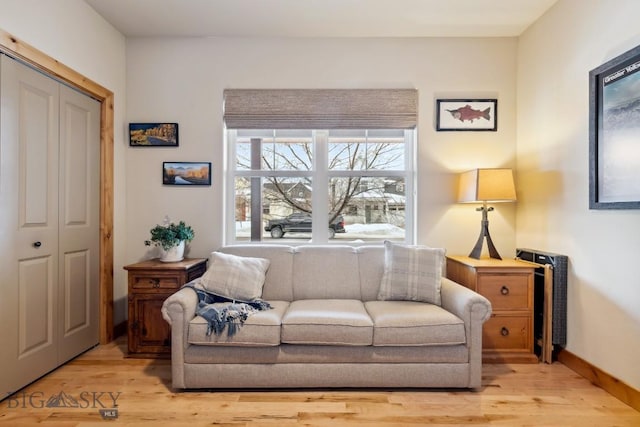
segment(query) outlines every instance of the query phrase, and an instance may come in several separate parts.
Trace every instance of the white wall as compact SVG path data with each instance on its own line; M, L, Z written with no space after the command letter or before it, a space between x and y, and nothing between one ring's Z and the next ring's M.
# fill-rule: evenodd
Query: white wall
M196 236L190 247L190 256L205 256L223 244L223 148L222 93L225 88L415 88L419 90L418 243L447 247L449 254L467 254L472 248L480 229L480 214L471 206L454 204L456 173L477 167L515 166L515 105L516 39L265 39L247 38L154 39L127 39L127 119L132 122L179 122L180 145L176 148L127 148L127 261L134 261L151 256L143 244L151 227L168 215L175 220L185 220L195 228ZM434 132L434 107L436 98L499 98L498 132ZM161 183L161 166L163 161L211 161L213 168L213 186L203 188L163 187ZM514 226L515 206L502 205L491 216L492 235L499 250L506 256L514 256L515 240Z
M125 153L124 133L117 131L124 127L125 90L125 38L118 32L82 0L0 0L0 28L108 89L114 93L114 119L116 131L114 138L114 177L114 298L116 302L114 313L114 323L121 323L126 317L126 276L122 268L124 264L125 227L124 157Z
M640 259L640 210L602 211L589 210L589 135L588 131L589 99L588 74L590 70L640 44L640 32L637 22L640 11L640 2L635 0L596 1L562 0L520 37L518 52L517 154L519 198L517 214L517 245L569 255L568 317L568 335L567 350L640 390L640 369L638 365L640 350L640 277L635 263Z

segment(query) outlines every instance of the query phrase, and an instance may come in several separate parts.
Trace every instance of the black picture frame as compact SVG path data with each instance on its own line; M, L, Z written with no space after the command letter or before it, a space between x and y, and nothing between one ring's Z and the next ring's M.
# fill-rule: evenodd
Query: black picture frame
M589 209L640 209L640 153L640 125L640 45L589 71Z
M163 162L163 176L162 181L163 185L180 186L206 186L211 185L211 162Z
M177 123L129 123L129 145L132 147L179 147L179 132Z
M498 118L497 99L436 99L436 131L497 131L497 122Z

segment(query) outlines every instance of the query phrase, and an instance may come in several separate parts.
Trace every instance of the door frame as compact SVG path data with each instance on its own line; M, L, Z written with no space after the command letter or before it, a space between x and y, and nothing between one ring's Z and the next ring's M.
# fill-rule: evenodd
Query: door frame
M0 52L20 60L56 79L64 82L92 96L100 102L100 213L99 236L100 241L99 292L100 344L106 344L114 339L113 310L113 194L114 118L113 105L114 95L111 91L96 83L0 28Z

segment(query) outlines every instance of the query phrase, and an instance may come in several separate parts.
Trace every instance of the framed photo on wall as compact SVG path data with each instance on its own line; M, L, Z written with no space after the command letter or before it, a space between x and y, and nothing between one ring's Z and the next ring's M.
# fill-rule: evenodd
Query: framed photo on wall
M592 70L589 74L590 97L589 140L589 205L590 209L640 209L640 45Z
M211 162L163 162L163 185L179 185L183 186L198 185L211 185Z
M136 147L176 147L179 145L178 130L178 123L129 123L129 145Z
M438 99L436 103L436 131L497 131L497 99Z

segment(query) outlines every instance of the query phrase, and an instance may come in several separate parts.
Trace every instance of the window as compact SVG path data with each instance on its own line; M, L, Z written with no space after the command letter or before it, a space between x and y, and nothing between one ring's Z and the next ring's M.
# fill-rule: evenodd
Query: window
M360 123L361 115L355 115L347 125L343 116L333 119L324 115L309 122L309 114L303 114L302 122L294 117L285 124L283 116L264 117L290 107L289 116L299 111L289 106L299 97L287 97L290 91L267 91L269 95L282 97L281 105L273 106L280 98L259 101L264 92L251 91L251 99L228 101L225 90L225 122L229 128L226 133L228 158L226 196L227 212L226 243L251 241L286 242L342 243L390 240L413 243L414 160L415 130L403 121L401 126L396 126L397 115L383 123L392 125L387 128L354 126L354 120ZM263 114L243 110L256 108L255 103L270 104ZM329 124L325 129L303 128L301 124ZM362 124L379 125L379 121L366 119ZM318 102L317 91L312 91L312 102ZM266 123L273 123L273 128L259 128ZM336 91L331 91L331 99L335 99ZM313 115L323 108L313 108ZM384 102L377 96L369 99ZM302 99L309 94L304 90Z
M412 218L407 218L407 205L411 200L404 191L411 186L412 167L408 159L413 159L414 132L410 130L258 130L240 129L227 131L227 140L233 157L228 192L233 194L235 210L234 226L230 231L231 241L265 241L276 242L308 241L310 237L315 242L381 241L385 239L410 242ZM314 192L314 188L326 188L327 191ZM325 228L312 225L325 224Z

